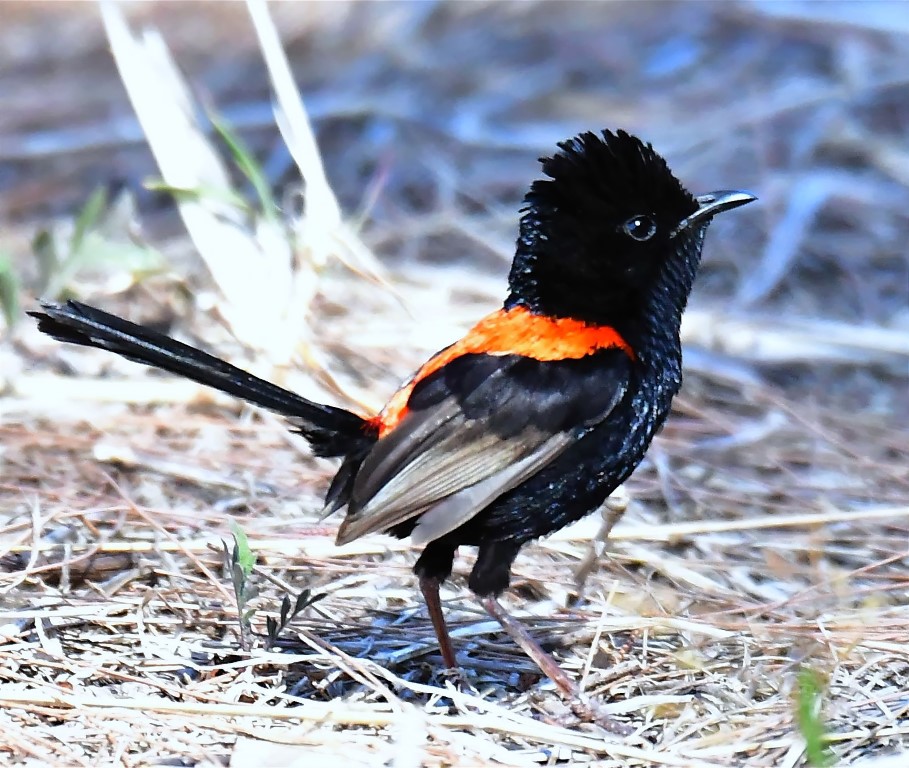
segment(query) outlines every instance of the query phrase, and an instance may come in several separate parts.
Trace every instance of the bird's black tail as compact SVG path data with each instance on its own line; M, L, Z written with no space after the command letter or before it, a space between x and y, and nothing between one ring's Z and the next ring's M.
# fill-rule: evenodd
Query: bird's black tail
M42 303L43 312L29 312L38 322L39 330L61 341L105 349L127 358L192 380L286 416L311 444L315 453L321 456L345 456L365 440L369 440L366 420L352 412L332 406L315 403L257 377L209 354L153 330L76 301L69 301L64 304Z

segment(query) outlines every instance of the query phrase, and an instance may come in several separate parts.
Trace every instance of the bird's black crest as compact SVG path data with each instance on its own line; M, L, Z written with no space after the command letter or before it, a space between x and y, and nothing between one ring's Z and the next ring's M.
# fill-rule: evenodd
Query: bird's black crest
M620 129L616 133L606 130L599 136L592 132L586 132L558 144L559 152L552 156L539 159L544 173L549 178L535 181L525 197L524 213L545 209L554 210L594 200L600 206L618 211L630 210L645 202L650 206L668 205L674 207L687 202L692 211L697 203L673 175L664 159L648 144Z
M642 293L652 287L655 274L664 267L666 260L687 253L682 242L669 242L679 223L697 209L697 202L672 173L663 158L649 145L624 131L586 132L559 144L559 152L541 161L545 177L534 182L525 198L516 253L509 279L511 292L505 306L524 305L536 312L611 324L645 301ZM633 221L653 234L633 239L627 232Z

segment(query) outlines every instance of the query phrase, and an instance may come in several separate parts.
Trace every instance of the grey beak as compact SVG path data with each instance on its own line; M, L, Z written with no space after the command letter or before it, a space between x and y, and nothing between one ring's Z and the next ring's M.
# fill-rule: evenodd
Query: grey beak
M673 237L685 229L695 224L707 221L716 214L736 208L756 200L756 196L743 191L727 190L720 190L714 192L698 196L696 200L699 206L696 211L681 221L672 234Z

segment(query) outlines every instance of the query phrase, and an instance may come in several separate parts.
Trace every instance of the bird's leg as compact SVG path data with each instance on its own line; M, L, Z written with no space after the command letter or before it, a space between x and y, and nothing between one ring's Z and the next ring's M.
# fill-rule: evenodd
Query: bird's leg
M494 596L480 597L481 604L488 614L500 623L503 628L538 667L557 687L575 714L583 720L593 721L613 733L626 736L633 731L630 727L599 711L595 704L586 700L579 687L559 665L555 659L540 646L523 625L512 617Z
M440 586L451 573L454 557L457 550L457 544L443 537L429 543L419 557L414 567L414 572L418 577L419 583L438 642L443 661L447 669L457 669L457 662L442 609L439 594Z
M439 578L430 576L419 576L419 583L439 645L444 664L447 669L457 669L457 663L440 600L439 591L441 582Z
M595 722L611 732L627 736L632 731L628 726L599 711L595 704L586 700L579 687L547 652L534 640L525 627L508 613L495 596L508 587L510 578L510 568L523 542L517 539L486 542L480 545L476 561L469 578L469 585L488 614L497 621L516 643L539 668L544 675L553 681L575 714L582 719Z
M546 652L530 634L527 629L511 616L495 597L489 596L481 598L481 604L490 616L498 622L527 655L538 666L545 676L552 680L563 694L569 698L576 698L580 696L579 688L550 654Z

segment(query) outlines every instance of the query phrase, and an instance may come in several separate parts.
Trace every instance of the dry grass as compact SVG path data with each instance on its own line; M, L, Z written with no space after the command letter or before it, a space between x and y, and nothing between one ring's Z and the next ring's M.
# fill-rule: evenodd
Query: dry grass
M533 172L532 158L578 128L621 124L648 136L694 189L751 187L763 203L715 226L686 332L688 375L673 418L628 486L632 505L603 547L596 516L524 550L507 601L603 706L634 729L625 741L573 720L552 689L470 598L465 582L473 554L463 551L444 594L465 672L458 681L439 677L439 654L409 569L415 556L406 543L374 537L338 549L333 543L336 520L315 517L332 466L316 460L272 417L101 354L60 348L24 324L0 343L0 542L3 566L0 623L0 754L15 765L185 764L286 765L309 759L372 766L594 763L605 766L796 766L806 764L805 742L795 720L798 670L817 669L826 683L822 717L830 746L841 764L903 766L909 744L909 527L906 220L907 42L896 5L703 4L578 6L554 19L552 5L504 5L278 6L275 15L321 135L324 164L345 209L366 209L367 228L352 216L316 231L290 219L281 245L262 227L235 226L237 250L264 251L299 291L269 313L293 312L302 326L290 349L248 331L249 308L225 298L248 264L222 279L194 235L212 279L153 198L138 196L147 237L166 252L174 271L140 279L123 268L82 272L69 288L108 307L167 324L309 395L375 408L409 370L499 299L521 189ZM136 178L151 170L139 129L122 106L96 13L87 6L37 12L15 4L5 14L17 35L44 12L76 45L58 54L71 71L47 82L44 102L27 98L53 52L23 54L19 80L1 81L9 107L0 118L0 154L7 163L0 243L30 277L26 238L83 199L100 173ZM299 151L281 151L250 23L241 6L164 11L141 8L250 141L276 188L287 187L305 150L299 120L282 132ZM295 621L275 647L241 651L232 586L222 572L221 542L230 537L229 519L237 520L257 554L254 629L261 634L283 595L307 588L327 595ZM389 290L361 245L360 236L387 265ZM114 92L123 118L107 118Z

